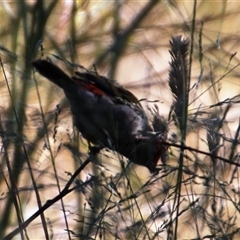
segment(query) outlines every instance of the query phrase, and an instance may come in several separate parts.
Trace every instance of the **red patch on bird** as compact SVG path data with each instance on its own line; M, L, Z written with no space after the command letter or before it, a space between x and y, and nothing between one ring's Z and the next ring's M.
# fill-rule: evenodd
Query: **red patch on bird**
M82 82L79 80L77 81L80 86L89 91L99 96L101 96L105 95L103 91L102 91L93 84L91 83L86 83Z

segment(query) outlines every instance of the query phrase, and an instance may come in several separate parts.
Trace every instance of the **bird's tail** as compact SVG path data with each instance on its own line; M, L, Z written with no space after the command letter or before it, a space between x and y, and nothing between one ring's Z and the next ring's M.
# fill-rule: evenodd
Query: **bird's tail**
M52 63L46 60L34 60L32 63L35 68L40 74L48 79L60 87L65 90L71 87L72 84L76 85L75 81L65 73L58 67Z

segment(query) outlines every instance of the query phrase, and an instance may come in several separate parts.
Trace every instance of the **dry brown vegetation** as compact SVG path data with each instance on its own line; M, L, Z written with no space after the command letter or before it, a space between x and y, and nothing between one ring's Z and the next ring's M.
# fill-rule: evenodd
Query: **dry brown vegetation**
M1 23L0 28L0 133L1 141L0 166L0 239L170 239L240 239L239 206L239 131L240 127L239 116L240 89L239 78L239 23L240 15L238 2L218 1L131 1L7 1L3 0L0 4ZM49 58L71 74L75 71L72 62L90 69L96 68L99 73L115 79L139 98L146 98L150 102L144 101L146 109L157 103L161 115L168 121L169 129L168 143L169 143L167 165L159 163L160 173L153 176L144 167L128 164L127 160L106 150L95 156L89 156L86 142L81 137L72 124L69 106L62 91L35 73L31 65L32 60L40 57ZM173 36L181 35L189 39L189 49L186 55L186 64L190 72L181 82L172 82L169 88L169 72L171 59L169 42Z

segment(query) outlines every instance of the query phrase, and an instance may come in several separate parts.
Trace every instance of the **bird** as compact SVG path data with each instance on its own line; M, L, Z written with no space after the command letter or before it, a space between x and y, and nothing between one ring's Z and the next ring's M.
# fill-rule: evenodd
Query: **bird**
M90 71L86 70L83 72L76 71L75 76L71 77L56 65L48 60L44 59L36 59L31 63L38 73L59 87L64 91L65 95L69 102L73 118L73 123L85 139L89 142L99 147L98 149L107 148L120 154L126 157L129 161L139 165L147 167L152 174L157 171L156 167L158 162L166 148L162 143L166 137L166 130L161 121L159 115L155 115L151 124L140 102L135 95L123 87L115 81L100 75L95 71Z

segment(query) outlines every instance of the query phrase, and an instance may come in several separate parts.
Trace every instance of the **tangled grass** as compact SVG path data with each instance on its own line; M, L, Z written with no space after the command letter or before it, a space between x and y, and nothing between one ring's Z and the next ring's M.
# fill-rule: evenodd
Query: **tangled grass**
M0 81L0 133L1 139L0 172L0 239L181 239L239 239L239 155L239 106L240 98L238 45L240 39L237 19L239 18L238 3L200 1L186 2L156 1L32 1L1 2L0 53L1 72ZM72 125L68 104L62 92L35 73L31 65L32 60L43 56L53 59L71 74L75 68L65 62L81 64L90 70L96 68L99 73L118 80L125 87L142 99L147 110L156 104L160 114L168 121L168 154L165 165L159 162L160 171L158 175L151 176L144 167L127 164L127 160L106 150L95 156L88 153L87 145ZM177 48L179 41L185 45ZM184 38L171 38L179 35Z

